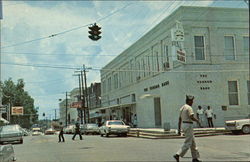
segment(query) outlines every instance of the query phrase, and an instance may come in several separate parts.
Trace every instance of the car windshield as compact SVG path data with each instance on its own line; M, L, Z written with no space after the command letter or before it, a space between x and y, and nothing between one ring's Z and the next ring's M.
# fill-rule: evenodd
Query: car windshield
M6 125L8 126L4 126L0 128L0 131L7 131L5 132L11 131L15 131L19 130L20 127L17 125Z
M113 122L108 122L108 125L123 125L125 124L121 121L111 121Z

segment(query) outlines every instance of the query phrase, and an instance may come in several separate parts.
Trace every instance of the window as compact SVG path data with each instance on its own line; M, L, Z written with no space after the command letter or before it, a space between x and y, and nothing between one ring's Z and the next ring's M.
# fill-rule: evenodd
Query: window
M226 60L235 60L235 52L234 37L232 36L225 36L224 39L225 44L223 45L225 45L224 48L224 56Z
M111 91L111 77L109 77L108 80L108 91Z
M103 80L102 85L103 89L103 93L106 93L106 80Z
M114 77L114 89L117 89L118 87L118 74L115 74Z
M238 92L237 81L228 81L228 85L229 99L229 105L238 105Z
M155 57L156 61L155 59L156 63L156 71L160 71L159 63L159 59L158 52L155 52Z
M243 46L244 54L249 54L249 37L245 36L244 38L243 36Z
M198 60L205 60L205 49L204 40L204 36L194 36L195 52L195 59Z
M248 98L248 105L250 105L250 81L247 81L247 85L248 95L247 94Z

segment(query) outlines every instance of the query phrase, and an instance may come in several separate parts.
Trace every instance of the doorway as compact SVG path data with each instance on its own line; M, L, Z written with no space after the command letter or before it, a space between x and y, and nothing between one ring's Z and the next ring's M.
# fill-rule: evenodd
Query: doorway
M156 98L154 98L154 105L155 119L155 126L157 127L161 127L162 125L161 109L160 98L158 97Z

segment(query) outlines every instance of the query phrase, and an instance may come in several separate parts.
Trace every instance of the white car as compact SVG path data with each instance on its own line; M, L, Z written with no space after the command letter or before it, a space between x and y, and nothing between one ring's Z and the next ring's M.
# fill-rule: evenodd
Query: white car
M232 131L233 134L236 134L240 132L241 130L242 132L242 133L246 134L250 133L250 119L242 119L238 120L234 120L226 121L225 123L227 131L228 130Z
M69 125L65 128L64 129L64 133L67 134L74 134L75 132L75 125Z
M99 128L99 132L101 136L105 135L107 137L112 134L119 135L127 136L128 131L129 133L130 127L131 126L125 125L125 123L123 121L119 120L109 120L107 121Z

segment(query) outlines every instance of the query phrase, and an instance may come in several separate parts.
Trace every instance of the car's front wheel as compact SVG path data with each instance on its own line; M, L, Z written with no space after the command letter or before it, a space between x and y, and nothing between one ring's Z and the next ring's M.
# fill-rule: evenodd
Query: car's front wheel
M250 133L250 126L246 125L244 127L243 125L242 131L245 135L246 134Z
M23 140L19 140L21 141L18 143L23 144Z
M109 132L108 134L105 130L105 136L108 137L109 137Z

